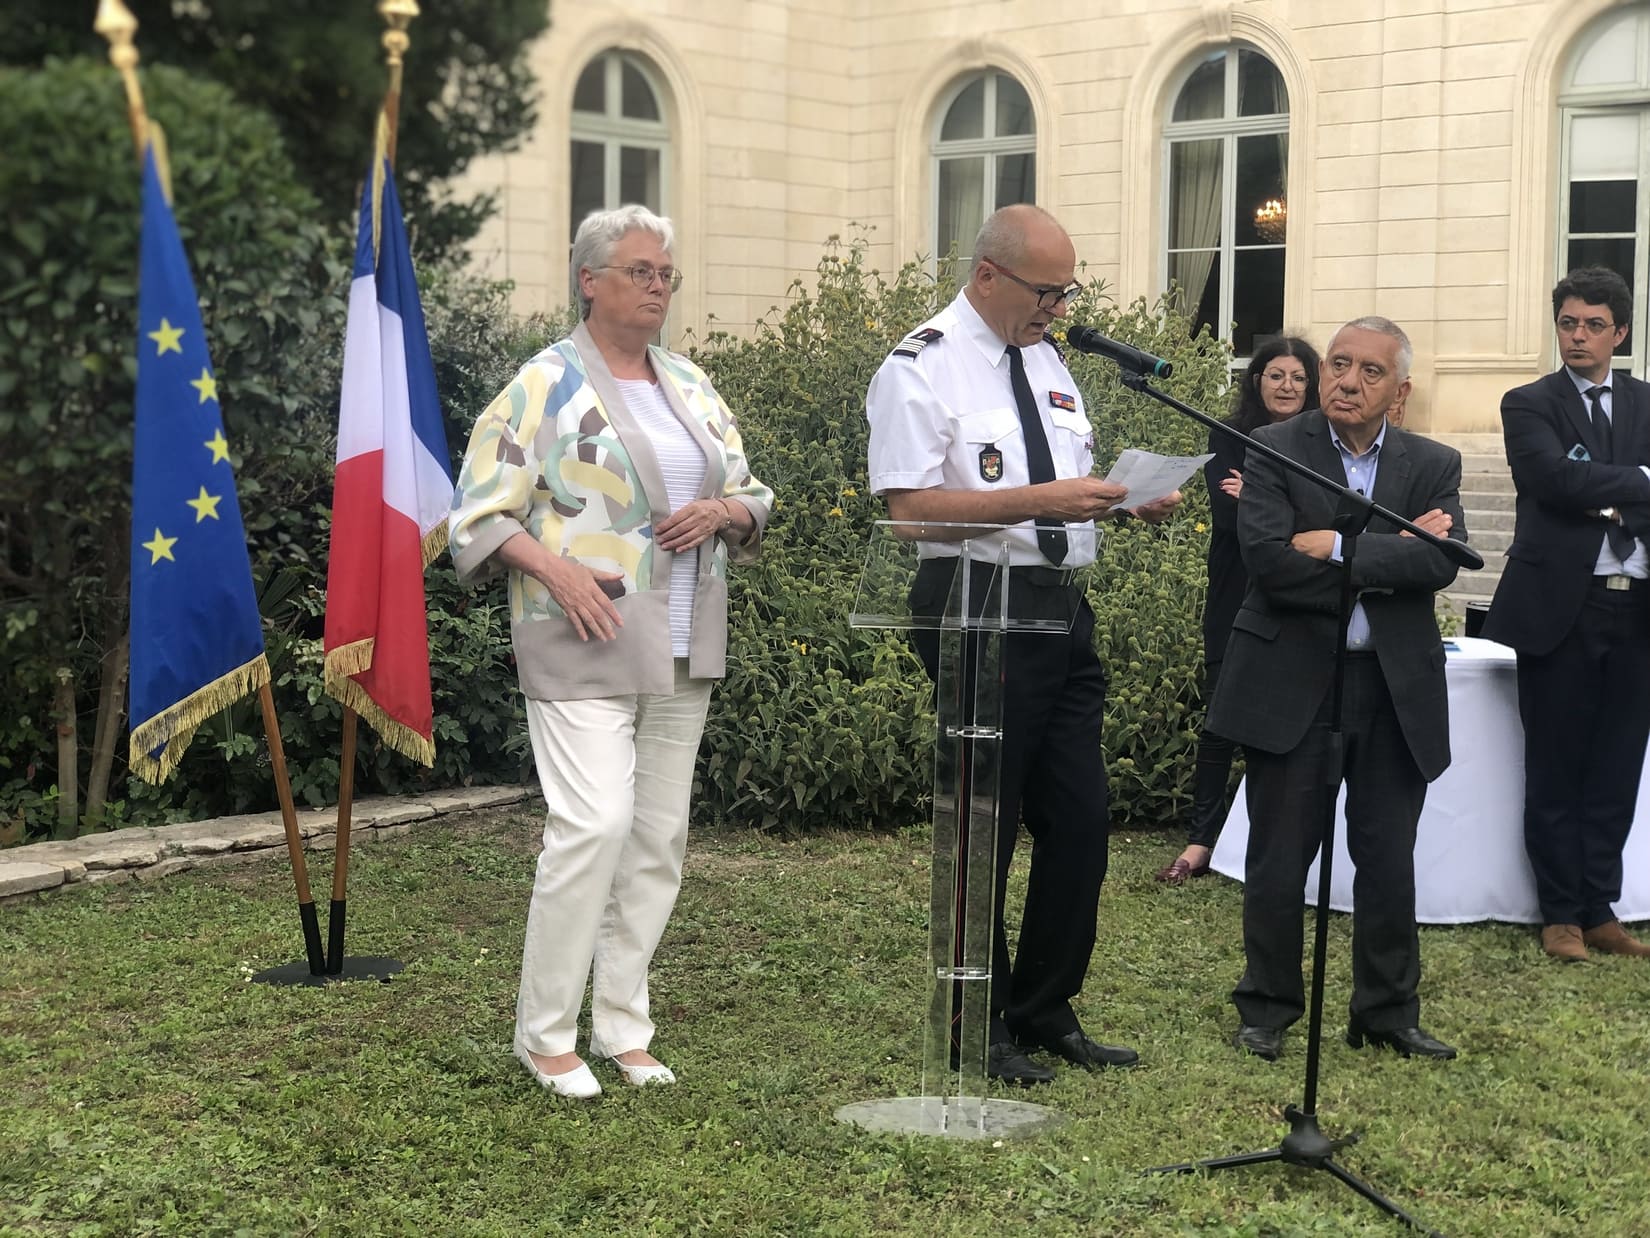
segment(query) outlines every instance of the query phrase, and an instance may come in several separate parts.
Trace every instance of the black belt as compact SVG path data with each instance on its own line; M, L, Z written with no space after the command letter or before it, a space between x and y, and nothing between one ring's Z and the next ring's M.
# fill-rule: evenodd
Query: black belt
M1592 578L1592 583L1595 588L1616 592L1635 592L1650 588L1650 580L1617 573L1618 574L1595 574Z
M1011 584L1016 581L1042 588L1060 588L1072 586L1075 582L1077 569L1032 566L1022 567L1011 566L1008 570Z

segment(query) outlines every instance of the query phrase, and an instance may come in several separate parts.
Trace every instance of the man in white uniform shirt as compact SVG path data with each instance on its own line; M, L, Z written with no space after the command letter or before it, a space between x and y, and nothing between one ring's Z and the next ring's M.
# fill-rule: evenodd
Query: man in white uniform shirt
M881 365L868 390L870 484L896 521L1024 526L998 535L1011 549L1011 612L1020 617L1075 617L1068 636L1013 632L1006 640L988 1071L993 1078L1024 1086L1051 1081L1055 1073L1027 1054L1041 1048L1088 1070L1135 1063L1134 1050L1096 1043L1085 1034L1069 1002L1081 989L1094 943L1099 893L1107 865L1108 799L1100 741L1107 681L1092 646L1094 619L1073 572L1094 563L1097 520L1118 514L1126 490L1091 475L1093 434L1077 387L1046 330L1076 292L1074 246L1059 222L1036 206L1016 204L987 218L976 240L969 282L951 304L908 336ZM939 615L948 599L957 566L957 546L928 542L910 599L914 614ZM1034 839L1025 906L1012 971L1001 908L1020 820ZM913 641L931 677L937 671L937 633L916 633ZM1179 501L1179 494L1133 513L1153 522L1164 519Z

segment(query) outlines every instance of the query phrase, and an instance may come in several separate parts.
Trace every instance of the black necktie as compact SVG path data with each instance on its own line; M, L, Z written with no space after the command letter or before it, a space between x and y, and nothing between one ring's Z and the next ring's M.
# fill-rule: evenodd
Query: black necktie
M1011 382L1026 448L1028 476L1032 485L1056 480L1050 448L1042 424L1041 418L1026 375L1020 348L1009 345L1006 350L1009 358ZM1064 562L1068 548L1067 533L1062 522L1046 518L1037 518L1037 540L1044 556L1056 566Z
M1609 462L1613 454L1613 440L1611 423L1603 405L1603 396L1609 389L1601 385L1596 385L1589 388L1585 393L1591 404L1591 417L1596 437L1602 451L1602 462Z
M1613 457L1613 431L1611 421L1603 406L1603 396L1609 389L1601 384L1589 388L1585 393L1591 403L1591 415L1596 437L1603 456L1603 462L1609 462ZM1633 535L1621 525L1612 520L1607 526L1607 539L1612 553L1625 564L1635 548Z

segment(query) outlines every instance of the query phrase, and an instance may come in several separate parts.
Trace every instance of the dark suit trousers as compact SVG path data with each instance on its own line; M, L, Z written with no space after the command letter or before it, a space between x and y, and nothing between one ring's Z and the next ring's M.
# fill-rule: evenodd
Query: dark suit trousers
M1419 945L1414 913L1414 841L1426 786L1403 737L1382 672L1373 656L1349 657L1343 717L1347 844L1355 867L1351 1014L1362 1027L1384 1031L1418 1024ZM1247 968L1232 997L1243 1023L1282 1028L1306 1012L1302 968L1304 882L1338 792L1331 770L1331 693L1327 694L1301 745L1283 755L1247 748L1247 802L1251 825L1246 862L1243 926Z
M1005 639L1003 673L1003 731L999 780L999 821L993 927L992 1040L1017 1038L1035 1041L1064 1035L1080 1027L1069 1001L1081 990L1095 942L1099 895L1108 863L1108 787L1100 744L1107 682L1092 645L1094 617L1074 586L1041 587L1019 577L1009 597L1012 614L1076 614L1069 634L1009 633ZM1032 838L1031 861L1017 950L1012 967L1003 912L1008 875L1021 821ZM919 571L911 598L914 613L938 614L943 609L955 564L935 559ZM937 671L938 635L931 631L915 631L912 640L931 678Z
M1518 657L1519 702L1525 737L1525 841L1544 922L1593 928L1616 918L1610 905L1621 896L1623 846L1631 829L1650 722L1650 586L1617 593L1592 584L1574 627L1550 655Z

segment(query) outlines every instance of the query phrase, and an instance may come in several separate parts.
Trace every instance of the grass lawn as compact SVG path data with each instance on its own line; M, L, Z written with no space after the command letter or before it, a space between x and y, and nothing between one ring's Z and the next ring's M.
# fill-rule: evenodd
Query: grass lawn
M927 890L926 832L778 839L746 833L695 834L683 894L654 969L655 1049L682 1077L678 1087L635 1092L600 1070L609 1093L596 1103L563 1102L540 1090L508 1053L538 815L517 809L471 815L355 854L351 875L351 953L396 955L409 966L392 984L285 990L245 983L248 972L301 954L288 870L273 861L0 906L0 1234L541 1234L1386 1235L1403 1231L1327 1175L1273 1165L1192 1177L1142 1177L1144 1166L1273 1145L1283 1104L1300 1099L1305 1050L1297 1033L1276 1066L1241 1057L1226 1044L1235 1020L1225 996L1240 971L1240 887L1217 876L1169 892L1150 877L1179 843L1165 835L1116 837L1093 970L1079 1010L1092 1034L1141 1048L1140 1068L1093 1077L1071 1070L1034 1095L1070 1119L1053 1133L1000 1146L866 1134L832 1121L839 1104L918 1089ZM1498 925L1422 930L1424 1025L1463 1050L1454 1064L1411 1062L1342 1044L1350 920L1334 917L1320 1115L1329 1133L1364 1132L1340 1161L1448 1235L1650 1235L1650 965L1618 958L1567 968L1544 960L1529 929ZM325 898L327 866L312 877Z

